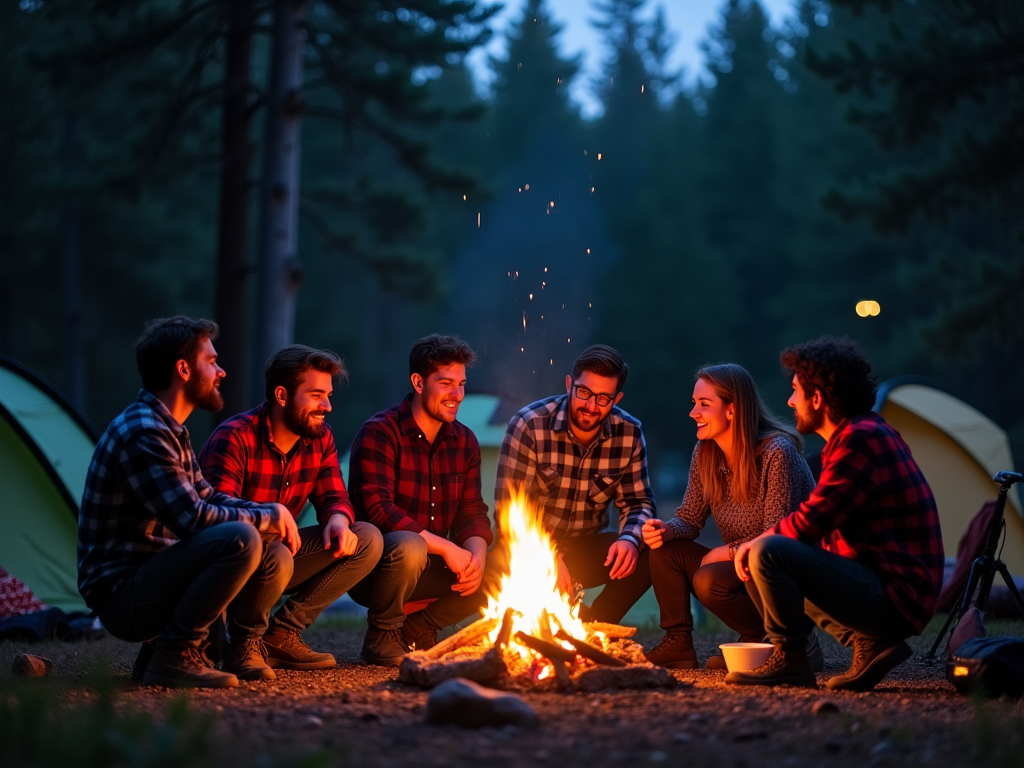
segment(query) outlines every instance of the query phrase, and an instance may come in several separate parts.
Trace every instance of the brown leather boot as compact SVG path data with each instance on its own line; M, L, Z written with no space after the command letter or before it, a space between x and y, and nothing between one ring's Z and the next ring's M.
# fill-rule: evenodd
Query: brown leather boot
M223 670L235 674L239 680L251 681L276 679L276 675L271 667L265 662L266 648L262 640L258 638L245 638L241 640L232 639L224 655Z
M807 657L805 639L799 642L785 645L776 642L771 657L759 666L748 672L729 672L725 679L726 683L738 685L763 685L767 686L786 685L802 687L817 687L817 682Z
M423 611L418 611L406 616L401 631L402 641L411 649L421 651L431 648L437 644L437 631L422 615Z
M298 632L275 625L264 634L263 641L266 648L266 662L269 667L299 670L315 670L335 667L337 663L334 656L330 653L313 651L303 640Z
M143 684L173 688L217 688L238 687L238 678L234 674L219 671L207 666L199 650L190 646L183 649L174 649L170 650L156 647L143 677Z
M360 656L365 661L369 663L384 666L399 666L409 648L401 640L401 629L385 630L369 627L365 636Z
M825 685L832 690L870 691L895 667L910 658L913 649L904 641L881 640L864 637L854 637L854 653L851 666L847 672L829 679Z
M656 646L645 652L645 656L649 662L663 667L677 669L695 669L699 667L693 644L691 631L670 631L665 636Z

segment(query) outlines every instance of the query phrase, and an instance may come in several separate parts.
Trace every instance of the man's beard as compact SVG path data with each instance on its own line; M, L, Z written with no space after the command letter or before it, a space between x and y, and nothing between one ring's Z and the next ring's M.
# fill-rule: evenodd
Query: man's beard
M808 407L809 414L806 419L798 412L796 412L796 428L799 433L807 435L815 433L823 426L825 418L825 412L824 408L817 410Z
M218 385L219 379L215 378L206 381L195 379L188 381L186 387L186 394L196 408L212 412L216 412L222 409L224 405L224 401Z
M569 417L572 424L581 432L590 432L598 428L603 420L599 414L592 414L593 421L589 427L580 422L580 414L585 412L581 409L577 409L570 407L569 412Z
M312 416L321 414L326 415L326 411L314 410L302 413L289 406L285 408L283 415L285 424L290 431L303 438L313 439L322 436L326 422L322 420L313 421Z

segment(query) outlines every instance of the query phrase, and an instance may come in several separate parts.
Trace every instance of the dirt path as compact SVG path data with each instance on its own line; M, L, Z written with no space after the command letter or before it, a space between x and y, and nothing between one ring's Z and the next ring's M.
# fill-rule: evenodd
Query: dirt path
M823 686L824 680L849 666L849 652L825 639L826 666L820 690L741 688L724 685L724 672L700 670L675 672L681 684L673 691L582 694L526 693L543 721L533 732L512 728L469 731L423 724L427 693L396 683L396 671L357 662L363 629L337 622L308 632L311 645L334 652L341 663L337 669L317 672L280 672L277 682L243 683L239 689L182 693L132 686L127 679L136 648L109 638L92 644L46 644L25 649L53 658L65 703L96 699L86 682L96 665L114 674L121 710L166 718L170 705L184 696L195 715L214 729L218 765L262 765L304 765L300 757L320 753L324 765L421 766L626 766L654 765L791 766L890 764L1024 766L1024 704L1017 702L976 703L956 695L942 677L940 665L929 665L921 658L929 642L917 640L917 654L869 694L830 693ZM10 661L22 646L4 644L0 646L0 685L11 686ZM698 653L703 659L726 636L697 635ZM838 713L813 715L811 707L820 699L835 703ZM647 631L636 638L646 645L657 641L658 635Z

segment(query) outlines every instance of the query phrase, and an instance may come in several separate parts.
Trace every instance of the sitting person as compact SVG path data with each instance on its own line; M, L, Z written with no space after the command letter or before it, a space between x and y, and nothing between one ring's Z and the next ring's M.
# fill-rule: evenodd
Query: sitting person
M728 626L740 634L740 642L764 642L764 622L733 567L733 556L738 546L772 526L806 499L815 482L801 451L804 441L794 430L781 424L766 408L749 373L738 364L708 365L697 372L690 415L697 423L697 443L693 451L687 489L674 518L667 522L656 519L647 520L643 529L644 542L651 548L650 571L666 637L645 655L653 663L672 668L697 668L698 664L692 641L691 593ZM714 520L725 544L711 549L695 541L710 514ZM707 668L725 668L721 655L709 657ZM810 641L820 669L822 652L812 632Z
M258 622L251 629L246 657L237 664L242 679L274 679L273 668L308 670L335 667L335 656L311 649L300 636L327 607L373 570L382 552L381 534L372 524L356 520L341 474L335 441L325 418L330 411L334 377L348 378L341 360L331 352L293 344L274 355L265 368L265 403L225 421L214 431L199 454L199 462L208 481L221 493L259 503L281 501L296 519L309 499L316 511L318 524L300 529L301 548L293 554L278 540L265 541L260 569L272 583L268 590L265 578L251 580L238 598L258 605ZM270 621L270 612L281 593L290 595Z
M487 603L482 584L495 576L493 564L488 564L487 549L493 538L481 492L480 447L472 431L455 419L464 396L467 366L476 361L472 349L459 337L434 334L418 340L411 349L409 362L412 393L395 405L371 417L362 427L353 442L350 461L352 498L359 518L374 523L383 533L384 553L373 573L350 592L355 601L368 607L368 629L360 656L369 663L397 666L410 646L423 651L436 643L438 631L475 613ZM405 617L404 604L434 598L427 607Z
M751 672L729 672L725 682L738 684L815 686L816 682L808 663L803 641L814 622L844 645L854 647L850 670L826 681L831 690L868 691L913 652L904 639L921 632L934 614L943 576L944 559L938 512L931 490L902 437L881 417L872 411L877 389L869 362L858 346L846 338L825 337L783 350L781 364L792 377L793 393L788 403L796 412L797 429L804 434L815 432L825 439L820 479L808 499L760 537L740 545L733 561L761 613L774 649L771 658Z
M214 322L179 316L152 322L136 345L136 358L143 385L135 401L110 424L97 444L87 475L78 526L78 588L85 601L113 636L129 642L143 642L132 677L146 684L173 687L233 687L239 684L230 659L241 658L249 628L258 622L259 608L251 601L235 600L259 568L262 550L261 532L277 534L293 554L299 547L299 533L289 512L282 504L243 501L215 491L203 477L183 424L196 407L216 412L224 404L218 388L223 377L212 342L219 330ZM234 601L235 608L224 672L215 670L203 653L210 627Z

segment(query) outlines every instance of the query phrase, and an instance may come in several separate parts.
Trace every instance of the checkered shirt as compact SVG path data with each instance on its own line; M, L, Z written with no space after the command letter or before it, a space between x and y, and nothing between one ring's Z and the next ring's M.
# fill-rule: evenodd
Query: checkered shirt
M823 549L860 562L878 573L894 605L919 633L934 614L943 579L944 555L938 513L931 489L900 435L880 415L869 413L842 421L821 453L822 467L820 478L809 498L774 527L774 532L811 544L820 542Z
M426 439L413 418L410 394L399 403L371 417L361 428L352 445L350 463L350 485L357 518L374 524L382 531L428 531L463 546L470 537L481 537L490 545L493 538L481 489L479 444L472 431L460 422L443 423L432 445Z
M244 520L263 532L276 522L277 512L272 508L220 494L204 479L190 443L188 432L152 393L141 389L136 400L110 424L97 445L89 469L79 515L78 538L78 588L89 608L101 607L128 577L152 555L197 532L223 522Z
M613 407L594 441L587 447L580 446L569 432L568 394L542 399L523 408L510 420L500 453L495 490L496 507L503 509L513 492L523 489L542 516L545 526L556 540L598 533L606 528L609 520L608 505L613 499L620 513L620 538L642 548L642 528L644 521L657 515L649 480L645 442L639 421L618 407Z
M341 514L354 522L354 512L341 474L336 446L330 427L325 424L321 436L314 438L300 438L286 455L275 445L270 427L269 406L265 403L225 421L211 435L199 453L199 462L205 476L215 489L230 496L260 503L276 502L284 504L297 519L308 499L316 510L318 523L323 524L334 514Z

